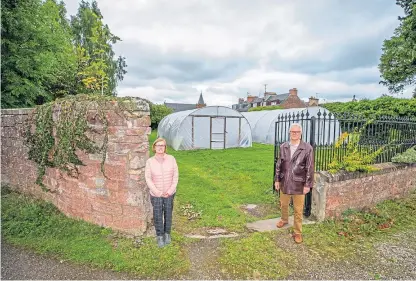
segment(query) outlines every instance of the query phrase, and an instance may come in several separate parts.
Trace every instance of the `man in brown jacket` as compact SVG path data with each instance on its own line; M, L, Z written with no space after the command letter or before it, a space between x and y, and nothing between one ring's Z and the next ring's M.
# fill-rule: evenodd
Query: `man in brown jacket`
M276 191L280 191L280 201L282 214L281 219L276 225L279 229L288 223L289 204L291 196L293 197L294 211L294 232L293 236L296 243L302 243L302 224L305 195L312 189L314 181L314 160L313 149L311 145L301 140L302 132L302 128L300 124L295 123L290 126L290 141L285 143L280 146L280 154L276 164L275 187Z

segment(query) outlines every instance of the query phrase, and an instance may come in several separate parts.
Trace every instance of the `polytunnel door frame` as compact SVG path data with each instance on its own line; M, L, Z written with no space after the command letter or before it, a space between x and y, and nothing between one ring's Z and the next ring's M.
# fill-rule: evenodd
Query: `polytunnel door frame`
M210 149L212 149L213 142L214 143L223 143L223 149L226 149L226 132L227 134L226 128L227 130L226 123L226 117L224 116L211 116L210 119ZM214 120L223 119L223 131L221 132L213 132L213 118ZM220 122L216 124L221 124ZM222 135L222 139L221 137ZM219 140L218 138L219 136Z
M305 119L303 115L301 120L298 116L298 119L288 119L286 118L275 122L275 126L274 151L274 160L273 183L272 188L275 193L274 181L276 170L276 166L279 154L280 145L287 141L277 141L278 136L282 137L284 136L288 136L288 132L292 123L300 123L303 129L302 140L308 143L315 149L316 118L313 116L309 118L309 113L307 113ZM312 188L305 196L303 215L308 218L311 214L312 193ZM280 190L278 194L280 194ZM291 202L292 205L292 199Z
M192 133L191 131L192 137L192 147L194 147L195 135L195 123L194 118L203 117L209 117L210 119L210 149L212 149L212 143L217 141L212 141L212 134L213 136L212 129L212 119L218 119L216 118L224 119L224 129L222 135L223 133L223 141L219 141L220 142L223 142L223 148L226 149L226 143L227 139L226 134L228 133L227 130L227 118L237 118L239 119L238 138L238 144L240 143L241 139L241 129L243 116L221 116L201 115L192 115Z

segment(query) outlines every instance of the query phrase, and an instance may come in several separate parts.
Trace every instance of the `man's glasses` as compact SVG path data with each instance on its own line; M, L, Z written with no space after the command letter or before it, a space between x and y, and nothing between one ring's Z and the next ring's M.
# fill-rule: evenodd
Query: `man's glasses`
M295 134L299 134L302 132L300 131L290 131L290 133Z

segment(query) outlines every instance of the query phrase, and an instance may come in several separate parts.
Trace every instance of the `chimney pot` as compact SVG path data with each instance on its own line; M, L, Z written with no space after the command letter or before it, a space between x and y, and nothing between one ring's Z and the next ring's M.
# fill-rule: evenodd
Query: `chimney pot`
M297 96L298 92L297 88L292 88L294 89L290 89L289 92L290 95L294 95Z

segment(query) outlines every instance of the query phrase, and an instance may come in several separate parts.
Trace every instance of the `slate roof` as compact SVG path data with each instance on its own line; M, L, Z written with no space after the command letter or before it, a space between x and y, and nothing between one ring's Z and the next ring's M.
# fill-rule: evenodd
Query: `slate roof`
M170 108L171 108L176 112L188 110L195 109L197 108L197 105L205 105L205 103L203 97L202 92L201 92L199 97L198 104L193 104L175 103L166 103L165 101L164 105Z
M176 112L188 110L195 109L197 108L197 106L196 104L192 104L174 103L165 103L165 107L166 106L173 109L175 113Z
M253 103L263 102L263 98L258 98L258 97L252 100L254 101L250 102Z
M290 93L285 93L287 94L274 95L269 97L266 101L270 101L270 102L278 100L282 101L282 102L288 98L289 94Z

